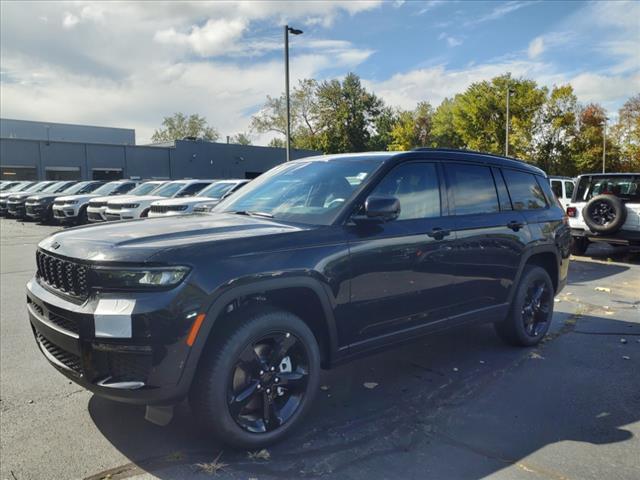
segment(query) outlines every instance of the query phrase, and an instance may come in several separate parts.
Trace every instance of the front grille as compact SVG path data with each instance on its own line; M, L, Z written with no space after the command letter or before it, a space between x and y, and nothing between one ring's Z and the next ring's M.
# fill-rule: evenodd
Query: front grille
M65 202L63 201L56 201L54 202L54 206L62 207L61 206L65 205Z
M42 209L38 206L33 206L30 205L26 206L26 212L32 214L37 214Z
M54 216L57 217L65 217L65 215L63 211L61 210L56 210L58 209L54 210Z
M107 204L107 202L105 201L93 202L94 201L90 202L89 206L93 208L101 208L106 206Z
M50 354L57 360L80 376L83 374L80 357L59 347L48 340L37 331L35 333L38 343Z
M86 266L50 255L38 250L36 253L37 269L37 275L39 279L48 285L48 286L67 294L78 297L88 297L89 289L87 280L88 270Z
M79 334L79 327L77 321L67 318L61 316L49 311L48 316L49 322L53 323L66 330L70 331L74 333Z
M187 205L169 206L153 205L155 206L151 206L150 210L151 212L160 213L165 213L175 211L183 211L187 209Z

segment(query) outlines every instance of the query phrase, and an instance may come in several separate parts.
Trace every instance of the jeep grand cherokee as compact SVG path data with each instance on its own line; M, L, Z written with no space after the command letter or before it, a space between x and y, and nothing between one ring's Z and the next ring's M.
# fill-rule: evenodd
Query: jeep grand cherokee
M476 322L493 322L498 334L512 345L535 346L550 328L555 296L567 279L570 235L566 220L543 171L515 160L471 152L419 149L412 152L338 155L305 158L275 167L220 204L213 213L129 221L66 230L41 241L36 255L37 273L27 286L28 312L35 339L44 356L63 374L96 394L118 401L147 405L147 419L162 424L172 419L172 405L188 397L194 412L211 431L229 445L247 448L258 448L284 437L307 412L319 384L319 370L435 331Z

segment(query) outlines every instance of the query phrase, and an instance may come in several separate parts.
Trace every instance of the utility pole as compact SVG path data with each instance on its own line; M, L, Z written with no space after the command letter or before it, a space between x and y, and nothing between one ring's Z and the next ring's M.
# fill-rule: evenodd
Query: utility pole
M602 173L606 173L605 170L606 147L606 123L608 119L609 118L605 118L603 121L603 144L602 165Z
M297 35L303 34L302 30L292 28L285 24L284 29L284 37L285 49L284 53L285 57L285 86L286 108L286 161L290 162L290 106L289 83L289 33Z
M510 96L515 92L507 85L506 104L506 122L505 145L505 156L509 156L509 129L510 107Z

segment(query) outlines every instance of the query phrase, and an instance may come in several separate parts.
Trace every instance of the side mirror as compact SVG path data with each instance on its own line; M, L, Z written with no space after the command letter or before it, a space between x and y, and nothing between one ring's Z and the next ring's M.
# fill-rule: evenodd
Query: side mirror
M401 209L399 200L395 197L372 196L365 199L364 210L364 215L358 215L352 219L357 223L361 223L369 221L386 222L397 219L400 213Z

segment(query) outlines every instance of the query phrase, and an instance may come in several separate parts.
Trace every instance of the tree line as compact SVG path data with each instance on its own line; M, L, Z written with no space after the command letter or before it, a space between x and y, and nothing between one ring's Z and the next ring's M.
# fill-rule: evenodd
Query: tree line
M601 171L603 147L605 151L607 171L640 171L640 94L632 95L620 109L615 124L606 125L607 112L600 104L580 104L570 84L546 88L529 79L513 78L509 73L489 80L473 83L465 91L443 101L435 108L426 100L418 103L411 111L389 106L380 98L365 88L357 75L350 73L345 78L322 81L307 79L300 81L291 93L291 139L293 148L318 150L327 153L358 152L376 150L408 150L419 146L468 149L503 155L505 151L507 91L510 91L509 140L509 155L539 166L549 174L573 176L580 173ZM285 96L269 97L260 111L252 117L251 129L258 133L274 132L280 134L270 142L270 146L283 147L286 127L286 111Z

